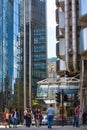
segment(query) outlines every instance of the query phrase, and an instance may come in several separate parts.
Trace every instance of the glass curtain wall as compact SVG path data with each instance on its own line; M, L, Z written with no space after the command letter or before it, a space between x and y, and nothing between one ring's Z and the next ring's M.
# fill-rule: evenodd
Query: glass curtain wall
M47 65L46 67L47 63L47 44L46 29L46 0L32 0L32 7L31 11L32 21L32 85L33 89L32 87L33 96L37 95L36 94L37 84L37 82L46 78L47 74L46 72L48 71L46 71Z
M47 70L46 72L47 66L46 67L47 63L47 45L46 28L46 0L31 0L31 12L28 11L30 11L29 8L29 1L27 0L25 2L25 19L26 35L26 86L27 86L26 88L27 92L26 90L27 100L28 98L27 102L28 104L29 96L29 87L31 87L32 91L32 92L31 96L34 97L38 94L36 94L37 90L37 82L46 78L47 74ZM30 63L30 57L31 59L31 77L29 77L30 73L30 65L29 61ZM28 78L31 78L31 86L29 85L29 81L30 79ZM31 49L29 44L30 40L30 37L31 39ZM30 17L31 17L31 25L29 23ZM31 38L29 34L30 32L28 31L31 31ZM30 52L28 51L31 51L31 57L29 56ZM24 21L21 21L21 25L23 22ZM31 27L31 28L28 26L30 25ZM22 16L21 19L23 20ZM30 30L28 29L32 29ZM30 15L31 13L31 16Z
M0 111L3 111L5 107L6 107L10 106L11 100L11 94L14 94L15 96L15 88L18 88L19 85L18 84L20 81L20 70L21 68L19 62L20 64L21 56L20 58L21 49L19 48L20 44L20 23L19 25L20 19L20 0L0 0ZM12 97L14 97L13 95Z
M8 69L10 65L9 57L12 52L10 52L9 53L9 48L12 51L11 49L12 41L13 38L12 37L13 28L12 27L12 21L11 21L13 18L12 10L13 8L13 2L8 0L0 0L0 111L3 111L5 106L9 105L8 104L8 89L10 88L9 84L10 86L10 74L12 73L9 73L9 69Z
M12 92L14 95L14 101L13 99L14 103L14 106L19 109L20 105L22 106L23 102L23 94L21 93L23 93L22 89L23 91L22 85L23 87L23 80L21 83L21 79L22 75L21 76L22 71L21 69L22 67L20 66L24 66L21 64L24 63L20 61L22 61L22 51L20 39L20 28L21 30L20 25L20 0L14 0L14 6L13 10L14 8L13 14L14 18L13 16L13 24L14 22L13 27L13 62L14 60L13 66L13 70L12 85ZM22 105L20 100L20 99L22 99Z

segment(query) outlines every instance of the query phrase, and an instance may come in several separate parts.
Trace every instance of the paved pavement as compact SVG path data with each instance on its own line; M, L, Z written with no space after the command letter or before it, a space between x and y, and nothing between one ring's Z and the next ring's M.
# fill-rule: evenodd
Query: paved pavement
M50 130L46 127L48 126L42 126L39 128L38 128L34 126L29 127L31 128L26 128L26 127L22 125L18 125L18 127L16 128L5 128L5 126L1 125L0 126L0 130L2 128L7 129L11 129L9 130L13 129L11 130L15 129L13 130L18 129L25 130L29 129L27 130L39 130L37 129L42 130ZM87 130L87 126L74 127L72 126L53 126L52 129L55 130Z

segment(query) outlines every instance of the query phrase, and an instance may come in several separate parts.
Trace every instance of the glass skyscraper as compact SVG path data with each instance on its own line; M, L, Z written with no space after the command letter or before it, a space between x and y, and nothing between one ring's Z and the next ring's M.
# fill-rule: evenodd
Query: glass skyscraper
M46 78L46 72L47 72L46 70L47 66L46 68L47 62L47 46L46 31L46 0L36 0L36 3L35 0L32 0L32 8L31 10L32 14L31 18L32 16L32 40L33 38L32 43L32 86L34 91L33 92L34 96L36 92L35 89L36 91L37 82Z
M30 96L36 96L37 82L41 80L46 78L47 73L47 66L46 68L47 60L47 47L46 26L46 0L31 0L31 11L30 9L29 0L0 0L0 111L4 110L5 106L9 106L13 103L14 106L19 106L24 103L23 102L24 96L23 86L24 82L23 80L25 76L26 78L26 90L29 90L30 85L29 83L31 79L31 86L32 92ZM26 97L27 97L26 101L28 104L29 100L29 91L26 91ZM26 75L22 75L25 71L24 66L24 61L26 66ZM25 3L25 18L24 15L24 1ZM24 50L24 46L26 46L26 50ZM30 23L30 19L28 18L31 18L31 25ZM25 20L25 26L24 23L24 18ZM30 60L31 62L31 68L30 65ZM30 37L30 33L31 31L31 35ZM24 39L25 37L25 41L24 43ZM30 40L31 38L31 42L30 44ZM30 57L30 53L31 51L31 55ZM24 54L25 52L25 56L24 58ZM26 62L25 62L25 58L26 58ZM30 46L31 43L31 48Z
M18 68L19 70L19 67L17 63L19 61L18 54L19 53L18 44L20 43L19 36L20 33L18 32L20 31L19 28L19 0L0 0L0 73L1 71L0 76L0 110L1 112L4 108L5 107L9 105L9 101L12 93L14 93L14 85L18 77L19 73Z
M13 34L12 36L13 32L13 1L5 0L0 0L0 111L2 111L3 110L5 105L7 105L8 101L7 102L8 96L8 91L10 88L11 81L10 77L11 78L13 74L13 67L12 69L13 63L13 44L12 46L13 40Z
M36 96L37 88L37 82L41 80L46 78L47 74L47 66L46 68L47 60L47 44L46 27L46 1L44 0L31 0L31 2L27 0L25 2L25 28L24 33L26 33L25 38L25 43L23 44L26 44L26 50L24 48L24 51L26 51L25 57L26 61L25 62L25 69L26 75L25 73L26 79L26 90L30 89L30 86L32 90L32 94L31 93L31 92L27 95L31 94L32 97L34 97ZM23 23L21 20L21 24ZM23 15L22 16L23 18Z

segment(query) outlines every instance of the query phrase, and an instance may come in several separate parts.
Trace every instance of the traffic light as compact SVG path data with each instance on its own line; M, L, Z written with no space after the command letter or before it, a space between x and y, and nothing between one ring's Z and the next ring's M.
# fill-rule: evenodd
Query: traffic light
M74 94L74 96L73 105L76 106L79 104L79 98L77 90Z
M55 95L57 104L58 103L60 103L60 92L56 92Z
M78 100L78 92L75 92L74 95L74 100Z
M68 95L64 93L63 96L63 101L66 101L64 102L68 101Z

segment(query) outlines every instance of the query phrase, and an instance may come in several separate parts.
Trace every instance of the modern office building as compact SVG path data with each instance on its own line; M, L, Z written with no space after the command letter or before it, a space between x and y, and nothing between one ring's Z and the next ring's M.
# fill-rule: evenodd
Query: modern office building
M0 51L0 73L1 71L0 78L0 111L3 111L4 109L4 107L9 106L9 102L11 98L11 94L14 94L14 89L15 83L16 83L19 76L19 72L20 68L18 64L16 63L20 60L17 55L18 55L19 50L18 47L19 42L20 44L19 36L20 32L19 25L19 0L0 0Z
M59 73L61 75L65 75L65 73L68 73L68 75L73 75L71 76L78 74L80 66L79 68L79 4L78 0L56 0L56 7L57 5L56 14L56 20L57 24L56 29L56 36L58 43L56 45L56 53L58 58L57 67L57 73Z
M26 80L29 87L29 76L31 76L32 80L31 87L32 85L32 93L34 97L36 92L37 86L36 88L37 84L37 81L39 81L45 78L46 78L46 71L47 55L47 48L46 31L46 0L32 0L31 2L27 1L25 2L25 13L29 8L30 6L31 8L31 10L29 10L30 12L25 14L25 18L26 34L26 74L27 78ZM30 72L30 68L31 70L31 75L29 74ZM31 63L31 67L29 67L30 65ZM31 6L29 5L30 3L31 5ZM29 20L28 18L29 15ZM28 16L26 15L28 14ZM31 58L30 56L31 54ZM27 5L26 3L27 2Z
M19 106L19 107L24 103L22 102L26 99L27 104L29 104L29 101L31 97L35 97L36 95L37 85L37 81L39 81L46 78L47 74L47 46L46 25L46 1L44 0L0 0L0 51L0 61L1 59L0 66L1 73L0 76L0 110L1 112L4 108L4 107L9 105L13 103L14 106ZM24 88L23 84L25 85L26 89L26 93L24 92ZM12 96L12 100L8 99ZM26 94L26 98L24 97Z
M72 90L72 91L68 89L72 94L73 92L74 98L75 96L75 92L76 90L79 96L79 89L80 91L80 70L81 66L80 61L80 30L79 13L79 0L56 0L56 19L57 26L56 27L56 37L57 41L56 46L56 54L58 59L57 62L57 75L59 75L61 79L61 77L67 77L67 79L65 84L66 88L68 85L72 86L72 83L75 87ZM73 111L75 106L79 103L79 100L78 101L75 100L75 103L73 99L70 105L69 102L69 100L67 103L65 107L66 107L68 111L72 114ZM61 81L61 85L62 83L64 81ZM80 97L78 96L78 100L79 98ZM70 82L67 81L71 80L70 81Z
M11 81L10 83L10 78L11 78L13 74L13 70L14 69L9 67L11 66L12 68L13 63L13 44L12 46L13 40L13 34L12 36L13 32L13 2L6 0L1 0L0 3L0 110L1 112L4 108L4 105L7 105L8 101L7 102L8 96L8 90L10 89Z
M86 107L87 109L87 9L86 4L87 6L87 0L80 0L79 3L79 8L80 22L81 27L80 34L80 47L81 61L82 66L81 69L81 104L82 108Z
M46 27L46 0L28 0L24 1L21 1L20 10L20 23L21 31L20 38L22 43L24 43L23 48L23 52L24 70L24 89L26 94L24 96L26 97L24 97L27 102L27 105L30 101L31 102L31 96L33 99L36 95L37 89L37 82L46 78L47 74L47 44ZM31 105L31 103L29 104Z
M86 39L87 35L87 11L86 7L87 1L85 0L56 0L56 8L57 6L56 13L56 20L57 24L56 31L56 37L58 42L56 45L56 53L58 58L57 67L57 74L61 76L62 76L66 75L71 77L72 78L74 76L79 78L80 80L79 88L80 90L80 101L82 109L83 109L84 106L87 106L87 86L86 88L87 80L87 59L87 43L86 45L87 37Z

